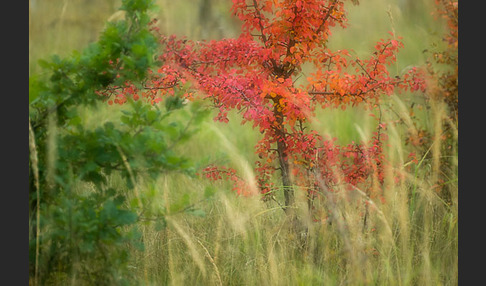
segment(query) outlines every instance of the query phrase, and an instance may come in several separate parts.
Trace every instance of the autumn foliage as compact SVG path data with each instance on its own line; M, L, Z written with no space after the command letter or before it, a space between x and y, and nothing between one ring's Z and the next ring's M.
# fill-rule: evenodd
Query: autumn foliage
M436 43L431 48L424 51L427 56L426 70L427 92L423 94L424 104L418 104L412 103L410 110L413 125L406 143L413 147L415 156L421 158L433 159L434 163L434 168L438 175L434 180L434 189L446 203L451 204L453 194L456 190L447 183L457 174L457 164L450 159L457 156L459 110L458 106L459 100L458 83L459 79L458 68L458 1L435 0L435 10L431 13L437 21L443 21L446 29L440 43ZM440 118L432 130L421 126L414 113L413 105L418 105L420 109L425 109L430 113Z
M350 106L361 105L372 110L378 108L382 96L408 90L424 90L424 82L419 70L413 68L401 75L391 75L387 67L396 61L396 53L404 46L399 37L390 33L389 39L379 39L368 59L361 59L346 50L331 51L327 45L333 27L347 28L345 1L333 0L233 0L232 13L242 21L242 29L239 38L207 41L193 41L173 36L160 35L160 41L166 49L160 57L161 67L152 73L140 91L151 100L159 100L187 82L192 84L193 93L188 94L189 99L199 96L211 102L218 111L215 121L228 122L228 112L235 109L242 117L242 123L250 124L263 135L255 147L259 160L254 164L261 194L273 196L275 190L283 189L286 207L292 205L294 198L294 186L303 186L310 198L320 192L344 185L351 187L359 185L361 189L370 191L383 182L383 167L385 162L382 150L386 127L377 115L377 127L370 141L338 146L335 138L325 138L310 127L315 111L322 108L346 108ZM223 168L210 167L206 173L209 178L219 179L218 170L238 182L233 171ZM116 103L123 103L125 97L136 94L134 87L128 84L118 89ZM281 188L275 186L271 179L276 171L281 174ZM312 66L312 73L303 77L303 65ZM244 188L244 184L236 184L238 188ZM380 193L367 193L373 197Z

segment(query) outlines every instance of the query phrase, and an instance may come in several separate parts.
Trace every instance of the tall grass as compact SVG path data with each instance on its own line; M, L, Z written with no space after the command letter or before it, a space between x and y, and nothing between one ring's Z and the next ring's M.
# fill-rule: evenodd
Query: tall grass
M320 211L330 211L329 219L318 221L312 220L306 206L306 200L302 192L297 195L297 211L306 231L295 232L282 209L273 202L263 202L255 197L239 197L230 191L231 185L224 181L216 184L218 190L212 199L199 204L207 215L203 217L188 216L183 214L168 215L168 227L160 231L148 226L143 229L146 250L138 254L134 267L145 285L237 285L458 285L457 178L451 178L447 189L452 195L451 202L445 202L431 179L439 175L434 163L442 154L432 147L430 156L422 157L418 165L408 164L407 153L408 146L404 146L400 127L391 127L386 155L388 162L384 187L373 192L383 192L385 201L377 200L360 189L321 193ZM168 176L162 179L157 190L162 201L168 205L184 192L189 192L194 201L202 200L204 185L210 183L195 179ZM237 154L231 154L235 165L251 165L237 149L231 149ZM215 149L230 150L229 141L215 140L212 144ZM442 122L444 116L443 109L437 107L437 112L431 116L432 123Z
M458 285L458 207L457 149L449 159L442 152L440 137L447 110L441 103L432 101L430 111L420 114L421 122L434 136L428 152L414 164L407 157L412 148L404 143L406 134L415 132L407 105L414 95L403 97L395 96L385 100L382 120L389 123L401 118L406 124L389 124L386 151L387 164L384 186L371 192L381 192L386 200L382 201L358 189L333 192L323 191L317 204L321 211L330 213L329 219L314 221L308 211L303 192L297 192L296 199L297 212L303 225L302 231L295 232L282 209L273 201L264 202L255 197L240 197L231 191L231 183L224 181L212 182L180 175L161 175L154 188L150 189L141 182L137 189L142 193L154 192L153 205L167 208L188 193L192 203L204 211L205 216L196 216L176 211L167 213L167 227L160 229L149 222L140 222L144 251L133 249L131 267L135 276L133 284L148 285ZM430 17L430 2L420 1L413 15L406 14L397 1L371 0L349 10L350 27L346 30L333 32L332 48L354 47L356 53L366 53L374 42L391 30L404 37L405 47L397 65L397 74L407 65L424 63L424 51L439 34L443 26ZM35 61L48 55L83 48L103 27L103 22L118 8L118 1L34 1L30 0L30 71L37 72ZM251 167L256 158L253 149L260 135L249 126L239 124L238 114L230 114L230 125L209 121L196 139L181 150L196 160L229 164L243 173L248 180L252 179ZM368 139L375 124L364 110L359 109L344 111L321 111L314 126L321 134L339 138L342 144ZM197 14L195 1L160 1L160 20L165 32L185 34L195 38L204 35L195 20ZM437 179L441 174L440 163L447 159L454 170L448 181L440 183L451 199L445 200L437 190ZM102 106L95 111L86 109L83 119L87 126L104 119L114 107ZM224 31L213 37L236 35L234 30L229 30L230 20L221 16L218 21ZM213 6L213 14L226 14L231 2L216 1L218 6ZM209 199L204 196L205 186L213 186L217 191ZM121 178L111 177L111 184L120 184Z

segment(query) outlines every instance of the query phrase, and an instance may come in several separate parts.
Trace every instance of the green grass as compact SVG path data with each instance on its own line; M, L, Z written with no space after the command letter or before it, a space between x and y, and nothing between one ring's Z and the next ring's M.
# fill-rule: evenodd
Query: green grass
M386 155L390 162L383 190L386 203L356 191L327 194L327 200L316 202L340 218L332 222L311 220L306 210L304 197L297 197L298 212L309 233L295 233L282 210L273 202L263 202L255 198L239 197L231 191L231 184L225 181L211 182L178 174L162 174L152 190L140 182L140 192L151 192L154 206L171 206L188 193L191 201L204 211L204 217L177 212L167 214L167 228L159 230L151 222L140 223L145 251L133 250L130 267L135 275L134 285L451 285L458 285L458 264L457 153L450 160L456 175L445 183L452 199L446 203L435 191L434 180L440 172L435 163L443 156L437 146L431 146L430 156L424 157L418 165L407 164L411 147L404 144L404 136L409 131L405 125L390 126ZM396 70L399 74L405 67L425 63L424 51L439 39L444 26L430 15L431 6L427 1L416 2L415 13L408 15L399 8L398 1L362 0L360 6L349 6L349 29L335 31L330 41L332 49L351 48L360 56L370 52L376 41L388 36L387 31L394 31L404 39L405 47L399 56ZM36 1L36 7L30 9L30 74L40 71L35 61L54 53L65 54L74 49L80 50L96 38L106 19L114 13L119 1ZM253 149L261 135L249 125L241 125L238 114L230 114L230 123L224 124L208 120L193 141L187 143L180 151L197 161L230 165L241 171L250 170L256 159ZM212 12L219 27L217 31L207 31L197 24L198 7L195 0L174 1L158 0L160 10L158 14L163 31L198 38L204 35L214 38L236 36L238 24L227 15L231 1L213 1ZM318 111L318 121L313 125L320 133L339 138L339 142L345 144L369 137L375 123L365 109L353 108L345 111L337 110ZM384 122L409 117L406 105L415 95L387 99L383 117ZM85 109L82 113L86 126L93 126L114 116L114 106L101 106L96 110ZM437 122L442 122L445 110L437 103L430 111L422 111L420 125L437 134ZM205 200L204 191L208 185L216 189L215 196ZM110 184L120 184L121 178L111 177ZM368 208L363 207L362 200L368 200ZM366 226L362 215L368 211ZM404 179L397 183L396 176Z

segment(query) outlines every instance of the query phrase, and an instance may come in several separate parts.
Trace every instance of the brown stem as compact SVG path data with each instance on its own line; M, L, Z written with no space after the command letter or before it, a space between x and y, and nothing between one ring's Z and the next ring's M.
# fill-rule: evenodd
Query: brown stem
M285 210L287 213L290 209L289 207L293 204L294 198L294 191L292 187L292 182L290 176L289 166L287 154L288 154L288 150L286 142L286 134L283 122L284 122L284 116L280 110L281 106L278 102L279 101L278 96L275 99L274 115L276 119L277 125L274 130L276 134L277 140L277 148L279 167L281 171L282 179L283 190L285 199Z

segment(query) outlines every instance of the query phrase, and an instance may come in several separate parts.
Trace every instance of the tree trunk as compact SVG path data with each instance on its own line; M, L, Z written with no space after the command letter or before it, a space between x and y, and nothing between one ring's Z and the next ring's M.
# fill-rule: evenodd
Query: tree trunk
M290 209L294 202L294 191L292 186L292 182L290 176L288 158L287 153L288 155L287 145L285 141L286 137L285 129L283 124L284 120L284 116L281 112L282 108L279 103L278 96L275 100L274 114L277 122L277 126L275 128L277 140L277 148L279 163L279 167L281 171L283 189L285 200L285 212L288 213Z

